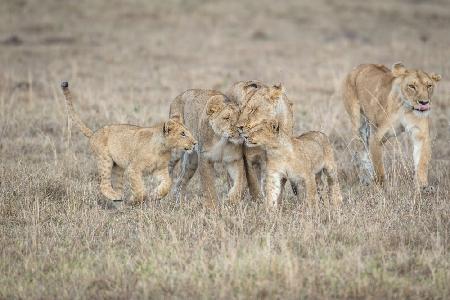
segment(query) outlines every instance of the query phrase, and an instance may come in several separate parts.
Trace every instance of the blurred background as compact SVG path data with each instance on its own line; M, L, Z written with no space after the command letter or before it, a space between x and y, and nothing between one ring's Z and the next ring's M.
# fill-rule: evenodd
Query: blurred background
M0 298L233 298L448 298L449 259L450 131L450 0L361 1L357 0L226 1L174 0L157 1L131 0L0 0L0 200L0 275ZM68 79L74 98L74 107L93 130L110 123L130 123L145 126L167 118L170 101L188 88L218 89L224 93L235 81L257 79L269 84L281 82L294 105L295 129L298 134L307 130L321 130L329 135L335 149L346 206L336 217L324 210L317 218L298 208L301 203L288 190L284 209L277 218L265 218L262 207L245 199L242 209L224 208L220 216L205 211L199 198L198 175L191 183L187 197L190 201L178 206L167 200L157 207L111 212L100 209L97 171L87 141L76 128L68 129L66 110L59 82ZM443 79L435 90L430 119L433 153L429 182L438 189L435 195L422 198L414 194L411 149L406 134L389 142L385 148L388 180L384 190L374 187L360 186L355 177L350 150L350 123L343 107L339 89L344 75L360 63L380 63L390 66L400 60L407 66L441 74ZM222 197L226 191L226 179L219 167L217 179ZM155 184L150 177L148 186Z

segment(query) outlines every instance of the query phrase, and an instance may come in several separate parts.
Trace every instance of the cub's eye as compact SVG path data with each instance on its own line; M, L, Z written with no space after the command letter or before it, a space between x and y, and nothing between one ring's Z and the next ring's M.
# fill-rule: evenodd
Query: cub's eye
M230 116L226 116L225 115L224 120L229 120L230 118Z
M181 133L182 138L183 137L187 136L186 135L184 131L182 132Z
M428 84L427 87L429 89L430 89L434 86L432 84Z
M416 86L413 84L410 84L407 86L413 90L416 90Z

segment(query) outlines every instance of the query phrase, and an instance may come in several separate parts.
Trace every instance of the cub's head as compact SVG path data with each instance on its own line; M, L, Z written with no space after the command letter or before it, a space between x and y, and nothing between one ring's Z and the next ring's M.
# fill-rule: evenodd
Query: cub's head
M238 119L239 114L239 110L238 105L232 102L225 96L221 94L217 94L212 96L211 96L207 103L205 108L209 123L215 134L224 138L228 138L230 142L234 143L238 143L242 142L236 127L236 123Z
M184 150L189 152L193 150L197 143L197 142L194 138L189 130L182 124L175 120L170 119L164 123L163 128L163 134L165 138L165 142L168 147L179 150Z
M418 116L426 116L431 109L431 99L436 83L441 80L441 76L433 73L427 73L421 70L412 70L408 69L401 63L397 63L393 65L392 70L391 70L405 106L413 110Z
M247 147L268 146L273 146L278 144L278 136L280 132L279 124L276 119L271 119L269 120L264 120L260 123L249 129L248 133L245 137L245 142Z
M278 108L284 94L284 90L281 84L270 86L262 85L255 82L250 82L248 85L244 86L245 98L239 119L237 124L238 130L241 134L241 136L245 137L249 130L264 120L275 118L278 112Z

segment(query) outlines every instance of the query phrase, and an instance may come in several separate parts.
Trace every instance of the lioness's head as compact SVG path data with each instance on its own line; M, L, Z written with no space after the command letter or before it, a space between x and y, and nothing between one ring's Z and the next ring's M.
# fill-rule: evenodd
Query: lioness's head
M441 76L433 73L429 74L421 70L412 70L408 69L401 63L395 63L392 68L392 73L395 78L395 83L398 88L404 105L413 110L418 116L424 116L428 114L431 109L431 99L436 83L441 80Z
M275 118L278 112L277 107L282 100L284 90L281 84L270 86L262 85L251 81L249 84L243 87L245 94L245 99L243 103L243 107L237 124L238 129L242 136L245 137L249 130L264 120Z
M163 128L163 134L165 138L165 142L168 147L179 150L192 151L197 143L197 142L194 138L189 130L182 124L175 120L170 119L164 123Z
M215 134L221 137L227 138L230 142L235 143L239 143L242 141L240 137L236 127L236 123L238 119L239 114L239 110L238 105L232 102L224 95L220 94L215 95L211 96L206 105L206 114L208 117L208 121Z
M245 136L245 140L246 146L250 147L267 146L271 146L279 144L277 138L280 132L279 124L276 119L272 119L268 120L264 120L253 127L249 129L247 135Z

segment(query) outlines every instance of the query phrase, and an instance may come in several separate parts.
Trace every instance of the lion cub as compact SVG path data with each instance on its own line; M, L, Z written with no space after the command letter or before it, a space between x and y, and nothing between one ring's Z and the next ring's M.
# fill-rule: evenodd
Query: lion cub
M131 186L132 198L127 203L138 204L144 201L144 187L143 174L150 173L155 175L160 179L160 183L150 198L158 200L167 194L171 185L171 180L168 170L168 164L172 149L181 149L192 152L197 142L186 127L174 120L170 120L152 127L142 127L124 124L107 125L94 132L85 125L73 108L71 94L68 87L68 82L62 82L61 86L66 99L68 114L75 124L79 127L83 134L89 138L90 145L96 156L101 181L100 188L103 195L110 200L121 200L123 196L123 177L125 173ZM116 190L111 185L111 172L118 176Z
M228 193L228 200L233 203L240 202L245 186L245 173L242 149L242 141L235 125L239 115L239 107L220 92L212 90L191 89L184 92L175 98L170 106L170 118L178 120L188 127L200 143L193 153L184 153L181 166L181 171L173 187L174 193L178 196L183 194L186 187L198 167L200 174L203 194L206 199L206 205L211 208L215 207L218 202L214 181L214 163L223 163L233 184ZM175 157L172 162L173 165L179 157Z
M267 155L267 170L265 192L266 200L266 204L269 208L278 206L286 179L297 184L302 178L305 184L307 200L317 208L318 204L317 184L320 183L322 170L327 175L329 192L330 197L336 207L342 203L342 198L337 175L337 170L332 147L326 135L320 132L314 131L305 133L297 137L293 137L279 128L279 122L275 119L261 122L251 128L245 142L249 145L260 145L265 148Z

